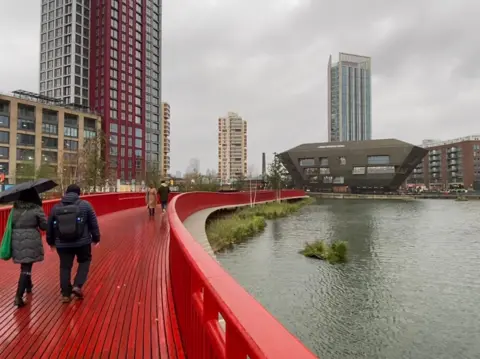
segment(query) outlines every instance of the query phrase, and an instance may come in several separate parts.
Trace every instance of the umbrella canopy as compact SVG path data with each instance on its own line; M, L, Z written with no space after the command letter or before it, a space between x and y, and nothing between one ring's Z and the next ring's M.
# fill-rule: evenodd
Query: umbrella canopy
M0 204L3 204L13 202L19 200L23 193L29 192L35 190L39 194L50 190L59 185L52 180L48 179L38 179L36 180L22 183L14 186L5 191L0 192Z

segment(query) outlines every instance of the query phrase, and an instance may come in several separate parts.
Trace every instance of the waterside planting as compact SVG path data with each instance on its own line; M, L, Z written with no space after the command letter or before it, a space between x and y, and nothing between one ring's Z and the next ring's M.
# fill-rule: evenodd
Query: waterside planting
M327 261L332 264L339 263L343 263L347 261L347 243L343 241L335 241L329 245L323 241L318 241L311 243L306 243L305 248L299 253L310 258L314 258Z
M207 224L206 231L209 242L214 252L218 252L235 244L240 243L264 230L266 226L266 219L274 219L284 217L297 211L302 207L315 201L314 199L308 198L303 200L292 202L283 201L281 202L274 202L256 205L252 207L241 207L237 209L231 214L211 221Z

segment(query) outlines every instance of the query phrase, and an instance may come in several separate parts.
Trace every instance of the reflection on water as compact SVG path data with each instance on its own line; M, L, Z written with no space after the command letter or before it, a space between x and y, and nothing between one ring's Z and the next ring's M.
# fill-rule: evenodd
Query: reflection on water
M411 202L367 201L347 201L333 200L306 207L300 213L288 218L270 222L262 235L217 256L223 266L274 315L322 359L365 358L420 358L433 359L480 358L480 201L460 202L437 200L427 200ZM349 262L344 265L332 265L298 255L305 242L318 239L344 240L349 243Z

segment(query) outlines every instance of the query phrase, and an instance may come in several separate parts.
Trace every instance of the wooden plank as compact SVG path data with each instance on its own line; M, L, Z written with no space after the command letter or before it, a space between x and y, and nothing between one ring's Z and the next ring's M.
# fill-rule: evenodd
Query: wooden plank
M89 278L84 289L85 300L76 300L69 304L62 304L59 287L59 272L58 255L47 250L44 262L35 264L33 268L34 293L25 307L17 310L12 304L19 273L19 266L9 262L0 262L0 351L0 358L126 358L184 358L182 349L177 347L181 342L172 302L168 261L168 233L166 215L157 214L155 220L149 219L144 207L98 217L102 233L102 241L99 247L93 249L93 258Z

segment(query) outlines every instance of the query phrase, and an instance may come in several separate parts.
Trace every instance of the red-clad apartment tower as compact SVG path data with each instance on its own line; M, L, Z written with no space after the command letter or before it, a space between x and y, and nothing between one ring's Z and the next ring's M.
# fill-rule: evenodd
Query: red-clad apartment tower
M103 127L107 139L106 154L109 169L123 182L130 182L134 180L138 183L145 179L146 170L160 169L162 152L161 131L161 0L90 0L90 11L89 106L103 116Z

